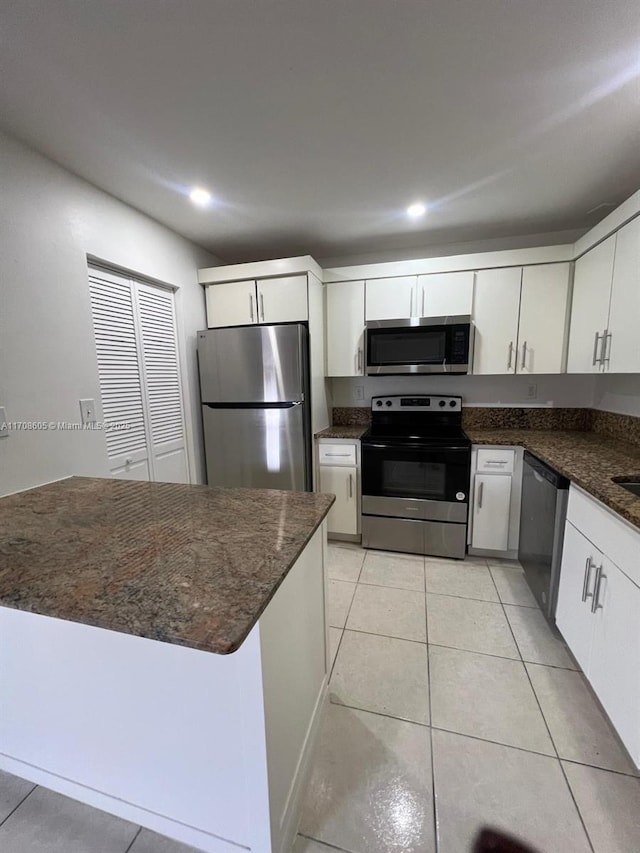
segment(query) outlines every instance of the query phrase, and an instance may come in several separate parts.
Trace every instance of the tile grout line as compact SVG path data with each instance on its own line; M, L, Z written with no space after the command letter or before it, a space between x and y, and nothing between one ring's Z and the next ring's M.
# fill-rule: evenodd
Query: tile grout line
M124 852L125 853L130 853L135 843L142 831L142 827L140 826L139 826L132 840Z
M331 850L341 851L339 853L351 853L353 852L346 849L333 844L303 833L298 833L299 836L312 841L326 847Z
M426 585L426 557L423 563L423 571L425 583L425 621L427 664L427 686L428 694L430 755L432 790L432 811L435 853L439 853L440 843L438 827L438 818L436 800L436 788L434 752L432 694L431 679L431 666L429 646L429 621L427 604Z
M567 787L568 791L581 824L585 833L586 838L592 853L596 853L581 811L576 800L563 765L548 722L536 691L530 676L530 674L522 655L506 611L504 602L501 601L502 610L512 636L521 657L523 667L537 706L539 710L549 737L550 742L552 746L563 778ZM490 571L493 582L499 595L499 591L493 575Z
M9 818L19 809L30 795L35 791L38 786L37 784L34 784L32 788L28 792L18 803L0 822L0 826L4 825Z
M356 581L354 585L354 592L345 618L345 622L341 629L341 633L336 652L329 668L327 680L327 687L330 700L330 682L338 657L343 640L347 622L351 609L355 595L366 557L366 553L362 560ZM329 625L329 627L337 628L338 627Z

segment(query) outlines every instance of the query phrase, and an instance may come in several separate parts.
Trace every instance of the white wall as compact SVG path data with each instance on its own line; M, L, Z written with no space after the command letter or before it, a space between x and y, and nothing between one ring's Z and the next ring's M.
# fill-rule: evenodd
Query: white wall
M0 134L0 405L6 408L8 421L79 421L79 398L100 398L87 275L87 255L178 288L176 300L185 389L187 438L192 482L202 481L203 463L194 332L206 326L203 288L197 282L197 267L215 265L216 258L163 226L66 171L7 136ZM68 432L23 430L12 431L9 438L0 438L0 494L7 494L71 475L108 476L104 435L97 431ZM177 196L176 204L186 203Z
M403 376L347 378L332 378L331 383L331 406L369 406L371 396L389 394L441 394L462 396L465 405L486 406L535 406L550 405L558 407L589 407L593 406L596 383L600 377L588 375L484 376L445 376L425 377ZM528 389L531 384L536 384L537 396L533 399L528 396ZM363 390L364 399L358 399L357 390L360 386Z
M594 402L594 407L603 410L640 417L640 375L634 374L619 374L617 375L603 375L597 377Z

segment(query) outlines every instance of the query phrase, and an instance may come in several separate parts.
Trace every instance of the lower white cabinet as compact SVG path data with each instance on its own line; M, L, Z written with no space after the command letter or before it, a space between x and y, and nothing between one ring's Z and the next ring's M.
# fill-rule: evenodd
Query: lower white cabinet
M336 500L330 511L327 521L329 534L333 533L357 535L358 526L357 469L345 467L320 466L320 488L322 492L335 494Z
M509 514L511 498L511 474L476 474L474 488L474 503L472 529L472 544L474 548L486 550L504 551L508 550L509 520Z
M572 486L570 496L561 567L556 623L635 763L640 766L640 559L640 535L596 501Z
M591 611L596 568L601 565L603 556L587 538L571 524L566 522L556 614L556 623L572 653L581 667L586 672L589 665L593 635L593 621Z
M494 555L501 558L516 558L518 549L522 476L522 449L514 447L474 446L472 450L471 481L471 492L468 545L471 552L488 552L487 556Z
M356 539L360 532L360 445L358 441L347 440L321 439L318 442L318 473L319 491L334 494L336 499L327 517L327 528L329 537Z

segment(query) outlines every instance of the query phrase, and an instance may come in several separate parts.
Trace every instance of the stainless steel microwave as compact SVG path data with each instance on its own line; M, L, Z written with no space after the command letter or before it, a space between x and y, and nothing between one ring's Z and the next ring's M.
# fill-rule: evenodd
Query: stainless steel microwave
M467 374L471 367L474 328L469 315L456 316L370 321L366 323L366 374L373 375L458 373Z

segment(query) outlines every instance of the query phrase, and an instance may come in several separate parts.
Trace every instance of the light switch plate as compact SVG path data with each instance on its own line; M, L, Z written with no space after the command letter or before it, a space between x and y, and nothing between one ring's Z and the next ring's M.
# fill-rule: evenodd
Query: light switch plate
M529 383L527 387L527 399L537 399L537 384L533 383Z
M360 401L364 400L364 385L356 385L354 390L355 390L354 398L356 401Z
M0 438L9 437L9 432L7 424L6 410L4 407L0 407Z
M91 424L96 422L95 409L95 399L80 399L79 404L80 402L81 419L83 424Z

